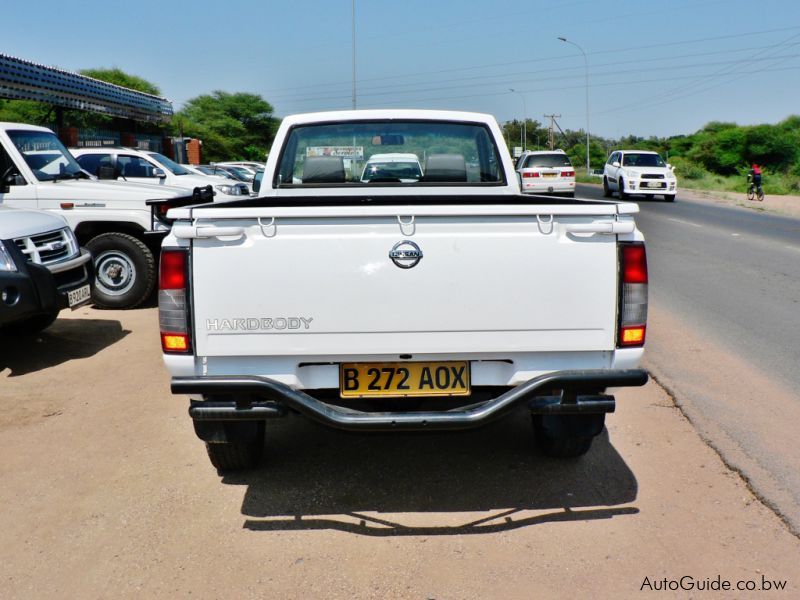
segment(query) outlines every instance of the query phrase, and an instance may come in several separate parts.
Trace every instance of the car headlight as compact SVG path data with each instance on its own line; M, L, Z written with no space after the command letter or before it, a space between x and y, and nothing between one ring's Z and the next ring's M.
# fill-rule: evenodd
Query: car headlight
M241 188L236 185L221 184L215 186L215 189L226 195L233 195L235 196L242 195Z
M10 253L2 241L0 241L0 271L4 271L17 272L18 269Z

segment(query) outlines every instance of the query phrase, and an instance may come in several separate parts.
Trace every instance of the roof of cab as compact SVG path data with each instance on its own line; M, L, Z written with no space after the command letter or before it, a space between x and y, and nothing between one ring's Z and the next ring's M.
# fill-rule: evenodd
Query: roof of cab
M35 131L39 131L53 133L50 129L45 127L39 126L20 123L10 122L0 122L0 130L18 130Z
M371 109L367 110L356 110L334 111L295 114L284 117L283 124L288 125L328 122L382 120L424 120L478 122L496 122L495 117L489 114L472 112L419 109Z

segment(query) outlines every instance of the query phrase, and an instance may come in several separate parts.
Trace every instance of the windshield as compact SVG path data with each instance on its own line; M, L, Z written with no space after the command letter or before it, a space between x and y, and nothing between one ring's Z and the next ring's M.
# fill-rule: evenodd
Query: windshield
M529 155L523 168L544 167L572 167L572 164L566 154L558 153L546 154Z
M235 175L238 180L243 181L248 181L252 178L252 174L246 169L239 167L226 165L225 169Z
M81 167L56 136L52 132L36 131L7 131L8 135L15 146L33 172L34 176L40 181L50 181L81 176Z
M166 157L161 154L153 152L149 152L148 155L159 163L175 175L187 175L192 173L188 169Z
M665 167L666 165L659 155L647 153L627 153L623 155L622 166L638 167Z
M413 161L375 160L375 155L365 166L361 179L362 182L375 182L380 179L389 180L399 180L402 182L410 182L419 181L422 177L422 173L420 165L415 157Z
M310 185L404 185L448 184L465 185L495 184L503 182L498 151L488 128L480 124L433 121L391 121L352 122L297 126L290 131L280 161L275 185L283 187Z

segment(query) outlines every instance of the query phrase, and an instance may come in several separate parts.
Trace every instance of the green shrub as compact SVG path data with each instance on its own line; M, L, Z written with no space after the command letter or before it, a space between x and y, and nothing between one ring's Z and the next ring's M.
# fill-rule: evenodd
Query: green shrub
M683 179L692 179L694 180L701 179L709 175L709 173L702 166L695 162L682 157L674 157L670 159L670 163L675 167L675 173L678 178Z

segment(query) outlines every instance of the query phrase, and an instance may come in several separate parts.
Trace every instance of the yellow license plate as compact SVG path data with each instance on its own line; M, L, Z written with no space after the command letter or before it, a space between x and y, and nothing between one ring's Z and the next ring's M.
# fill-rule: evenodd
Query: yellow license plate
M549 178L552 177L556 177L557 173L543 173L542 176L545 177Z
M340 397L345 398L396 397L425 396L466 396L470 394L470 370L468 361L450 361L444 362L362 363L341 363L340 368Z

